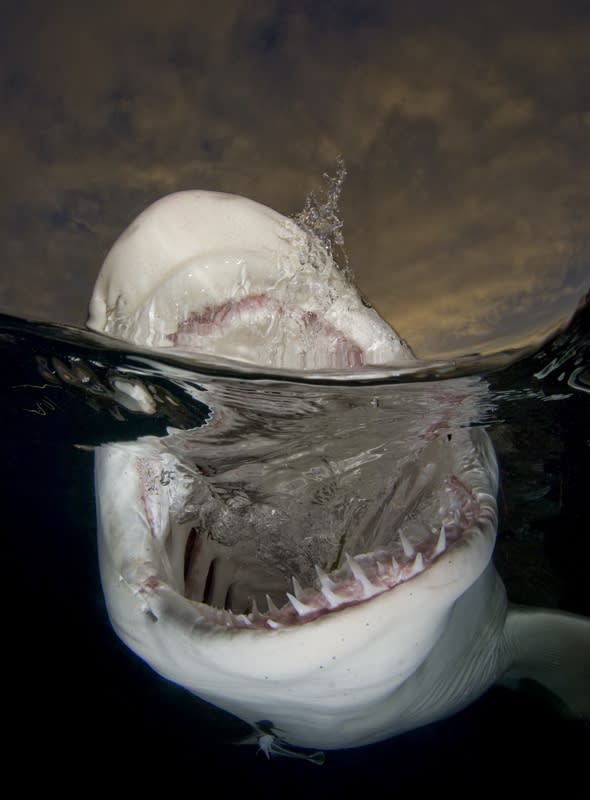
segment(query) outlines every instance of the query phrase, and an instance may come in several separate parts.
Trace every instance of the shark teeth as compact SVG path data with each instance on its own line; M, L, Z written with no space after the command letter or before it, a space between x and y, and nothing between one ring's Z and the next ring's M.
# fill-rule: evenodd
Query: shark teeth
M294 623L294 617L302 622L307 622L327 612L354 605L377 596L413 578L421 573L455 541L456 536L448 519L440 527L435 543L423 551L416 551L403 532L398 533L400 546L397 556L384 551L356 555L344 554L345 567L340 567L329 574L316 564L315 569L318 582L315 587L304 587L294 575L291 579L293 592L285 592L286 603L279 609L270 595L266 594L267 612L260 611L255 600L251 600L249 613L235 613L217 608L218 624L250 630L262 627L272 630L277 630Z
M363 594L363 599L368 599L376 594L380 591L377 587L373 585L358 562L347 553L346 552L345 558L353 576L362 588Z
M404 554L408 559L414 557L416 551L412 545L407 539L401 529L399 532L399 538L402 545L403 550Z
M415 558L410 570L410 577L413 577L424 570L424 563L422 554L418 553Z
M295 597L299 600L301 600L303 596L304 592L300 584L294 575L291 579L293 585L294 593Z
M268 608L268 612L271 616L275 616L279 613L279 609L278 608L275 604L270 596L271 595L266 594L266 599Z
M427 566L423 552L415 553L413 560L408 559L402 566L392 555L385 563L370 553L355 558L346 553L344 557L349 571L349 578L341 569L329 575L316 564L315 568L319 585L318 589L303 588L297 578L292 578L294 593L286 592L287 603L279 609L269 595L266 596L268 607L266 614L260 613L254 600L252 600L250 614L234 615L235 622L241 627L252 627L261 623L275 630L288 622L290 613L295 612L298 619L304 620L335 609L359 603L383 593L399 583L405 582L423 571Z
M446 539L445 524L441 525L441 526L438 538L437 543L434 550L434 557L439 555L446 550Z
M252 627L253 625L253 621L245 614L239 614L234 616L234 618L238 623L243 624L247 627Z
M419 551L409 539L416 536L416 521L411 521L404 530L398 529L394 547L354 555L344 554L344 564L328 573L315 564L317 583L305 585L294 575L291 579L293 592L285 592L283 605L280 609L270 595L266 595L267 610L261 611L253 597L249 604L249 612L235 612L225 609L208 607L206 618L217 625L251 630L263 628L275 631L298 622L307 623L326 613L352 606L380 595L410 580L428 568L432 562L457 542L471 522L481 512L478 503L458 479L449 481L448 492L454 492L452 505L440 519L438 526L427 529L427 536L421 538ZM145 595L158 591L157 584L151 580L145 582ZM275 589L274 598L279 596Z
M313 606L308 605L298 599L292 594L287 592L286 595L289 602L295 610L299 616L303 617L308 615L316 610Z
M315 568L320 584L320 590L322 595L328 603L329 607L334 608L338 606L342 603L342 599L333 591L334 584L329 577L320 567L316 565Z

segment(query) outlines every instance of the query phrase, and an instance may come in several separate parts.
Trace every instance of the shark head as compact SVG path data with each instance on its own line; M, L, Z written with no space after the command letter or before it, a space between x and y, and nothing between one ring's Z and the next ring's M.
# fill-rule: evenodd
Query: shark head
M317 238L268 208L237 196L195 191L172 195L147 208L116 242L99 275L90 306L89 328L134 343L290 372L291 382L245 378L186 390L213 407L203 428L103 446L97 450L95 470L101 578L111 622L121 639L160 674L251 724L264 745L270 738L297 746L329 749L369 743L446 715L482 692L498 673L495 665L457 681L458 660L472 642L485 607L487 637L503 624L507 604L489 566L497 528L497 463L485 430L471 427L470 382L392 387L381 412L374 388L361 385L365 370L378 366L411 368L414 358L406 344L360 297ZM292 379L312 374L325 378L347 371L358 383L310 397L309 387ZM441 689L446 668L452 690Z

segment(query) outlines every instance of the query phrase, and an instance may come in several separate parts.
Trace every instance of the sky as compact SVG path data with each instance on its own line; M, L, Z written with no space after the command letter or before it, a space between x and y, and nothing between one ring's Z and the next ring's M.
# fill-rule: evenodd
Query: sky
M339 155L347 169L340 206L346 252L362 293L422 357L484 351L540 340L571 315L590 285L590 2L583 0L464 3L424 1L392 3L381 0L244 0L82 3L66 0L4 0L0 44L0 312L83 326L93 284L103 259L118 235L144 207L167 193L191 187L243 194L290 216L303 208L308 192L321 188L323 173L334 174Z

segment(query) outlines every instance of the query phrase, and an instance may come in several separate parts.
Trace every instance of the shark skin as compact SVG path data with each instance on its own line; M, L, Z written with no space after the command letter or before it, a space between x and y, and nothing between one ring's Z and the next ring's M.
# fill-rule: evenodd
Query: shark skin
M547 686L576 714L590 715L590 621L573 615L534 609L510 609L502 583L491 562L497 527L498 468L493 447L483 428L458 427L450 437L434 428L433 441L415 456L418 474L424 473L430 494L442 498L429 541L397 530L374 552L351 552L325 572L318 563L315 585L281 585L238 560L213 536L196 536L194 522L178 513L192 498L191 468L171 443L191 433L175 431L168 436L102 446L96 451L95 474L101 580L112 625L118 636L159 674L249 723L263 753L299 756L295 748L336 749L369 744L451 715L475 700L500 678L513 683L528 676ZM411 364L412 351L378 315L364 304L316 238L272 210L238 196L196 191L165 197L142 213L115 243L99 275L90 306L89 328L132 342L216 356L286 370L363 370L366 366ZM269 581L268 610L227 600L240 573L248 586ZM185 479L158 481L162 471ZM211 564L217 569L211 589Z

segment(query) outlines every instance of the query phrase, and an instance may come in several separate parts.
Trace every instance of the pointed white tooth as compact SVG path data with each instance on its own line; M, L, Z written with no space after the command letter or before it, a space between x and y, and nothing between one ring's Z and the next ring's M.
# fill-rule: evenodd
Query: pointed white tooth
M282 627L281 623L271 619L267 619L266 624L267 626L273 629L277 629Z
M420 572L422 572L424 568L423 557L421 553L418 553L415 559L411 569L410 577L414 576Z
M392 576L394 580L398 578L400 573L400 566L394 556L392 556L391 559L392 572Z
M302 599L303 595L303 590L297 579L293 575L292 577L292 581L295 597L300 600Z
M251 598L251 609L250 613L255 616L259 616L260 614L255 598Z
M383 564L379 561L377 563L377 571L379 576L381 577L383 576L385 572L385 568Z
M330 608L335 608L339 606L343 601L333 592L327 589L321 588L321 593L327 602Z
M319 580L321 593L328 603L331 608L337 607L342 601L332 590L334 585L329 577L317 564L315 567Z
M446 550L446 539L445 526L441 525L440 531L434 553L436 557Z
M235 621L238 621L244 624L248 627L252 627L252 621L247 615L243 614L239 614L234 617Z
M299 600L293 595L289 593L286 593L287 598L299 616L305 616L314 610L313 607L307 605Z
M399 536L400 540L404 553L407 558L412 558L415 554L415 550L411 544L406 538L402 531L400 529Z
M266 598L268 607L268 613L272 615L278 614L279 610L274 603L270 595L266 594Z
M333 588L334 584L327 573L323 570L317 565L315 565L315 570L319 580L322 588L326 587L330 589Z
M371 597L377 593L378 589L371 583L361 567L357 562L346 553L345 557L349 567L354 577L362 586L365 599Z

